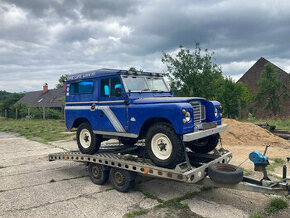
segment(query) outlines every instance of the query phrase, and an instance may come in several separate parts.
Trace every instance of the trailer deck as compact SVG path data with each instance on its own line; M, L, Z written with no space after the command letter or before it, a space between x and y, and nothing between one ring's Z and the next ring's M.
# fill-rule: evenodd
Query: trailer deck
M118 168L126 170L135 172L141 174L145 174L150 175L156 177L169 179L191 183L195 183L203 179L206 175L206 169L211 165L217 163L229 163L232 157L232 153L226 150L222 149L216 150L209 154L198 154L191 152L187 152L188 157L190 162L190 167L186 161L182 163L177 165L175 169L169 169L161 167L156 166L148 159L144 157L140 157L140 150L138 157L135 150L139 149L129 148L119 149L111 149L119 146L116 144L112 144L108 146L105 146L109 148L102 148L98 153L93 155L83 154L81 152L77 151L64 152L52 154L49 155L49 161L62 160L68 160L81 162L98 164L110 167ZM138 148L142 148L142 145Z

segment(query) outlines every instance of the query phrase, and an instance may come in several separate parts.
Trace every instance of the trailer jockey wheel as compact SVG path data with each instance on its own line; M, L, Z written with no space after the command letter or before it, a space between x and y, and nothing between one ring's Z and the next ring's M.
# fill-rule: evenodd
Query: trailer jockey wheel
M127 192L133 187L135 180L136 173L125 170L115 168L111 168L110 173L110 181L113 187L117 190L121 192Z
M107 169L103 166L98 164L90 163L89 164L88 169L90 178L93 183L100 185L102 185L107 182L107 181L109 177L109 169Z

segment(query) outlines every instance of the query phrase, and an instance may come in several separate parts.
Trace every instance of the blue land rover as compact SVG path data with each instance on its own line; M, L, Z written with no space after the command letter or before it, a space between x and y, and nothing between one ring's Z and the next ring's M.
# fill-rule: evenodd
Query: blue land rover
M112 138L117 138L122 143L126 145L134 145L139 139L145 139L145 148L146 152L150 158L156 165L164 167L173 168L184 159L184 147L183 143L193 151L201 153L206 153L214 150L218 143L220 132L226 130L226 124L221 125L221 104L216 101L206 101L206 99L197 97L174 97L172 92L167 85L162 74L146 72L133 72L124 70L106 69L99 70L69 75L66 82L66 95L65 120L67 129L77 128L76 138L79 149L82 153L93 154L97 152L102 141Z

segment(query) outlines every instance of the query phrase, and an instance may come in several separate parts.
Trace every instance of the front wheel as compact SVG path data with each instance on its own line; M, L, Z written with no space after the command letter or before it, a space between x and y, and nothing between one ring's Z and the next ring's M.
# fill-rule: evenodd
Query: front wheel
M101 142L101 141L100 137L94 134L92 130L91 125L88 123L82 123L78 128L76 135L77 141L78 146L80 151L85 154L92 154L96 153L99 149Z
M145 142L145 148L147 153L152 161L157 165L162 167L173 168L179 163L183 160L185 154L183 145L181 139L175 132L173 128L169 125L165 123L159 123L153 125L148 131Z

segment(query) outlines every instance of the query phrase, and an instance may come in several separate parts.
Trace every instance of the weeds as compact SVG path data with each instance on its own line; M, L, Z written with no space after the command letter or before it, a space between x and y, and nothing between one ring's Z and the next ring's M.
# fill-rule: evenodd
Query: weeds
M52 183L57 182L53 179L52 179L48 182Z
M146 209L141 209L139 210L133 211L125 214L126 217L133 217L143 215L148 213L148 210Z
M283 166L284 161L282 160L284 159L278 158L273 158L269 159L273 161L273 163L271 163L271 164L267 166L267 170L272 171L276 170L275 169L275 168Z
M260 218L264 217L260 214L253 214L252 216L251 214L249 218Z
M277 211L288 207L288 202L284 200L281 198L275 198L271 200L269 204L265 209L266 212L268 213L272 213L277 212Z

